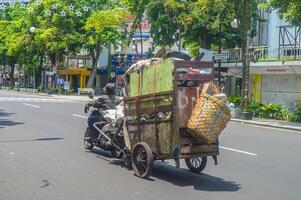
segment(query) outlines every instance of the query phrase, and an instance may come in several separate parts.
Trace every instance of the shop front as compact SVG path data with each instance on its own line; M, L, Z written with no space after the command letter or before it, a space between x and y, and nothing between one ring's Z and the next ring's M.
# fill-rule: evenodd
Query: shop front
M58 71L58 75L66 81L70 82L70 89L73 89L75 93L76 91L77 93L78 88L85 88L86 86L86 84L91 73L90 71L85 68L71 67L70 68L61 70Z

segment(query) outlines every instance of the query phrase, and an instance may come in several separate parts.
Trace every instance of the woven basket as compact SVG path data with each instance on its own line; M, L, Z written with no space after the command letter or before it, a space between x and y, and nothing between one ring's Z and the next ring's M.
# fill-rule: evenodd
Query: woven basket
M210 95L203 95L205 96L200 96L192 112L192 114L188 122L188 131L195 139L200 140L205 142L209 145L215 142L223 129L225 128L231 117L230 111L224 102L218 98Z

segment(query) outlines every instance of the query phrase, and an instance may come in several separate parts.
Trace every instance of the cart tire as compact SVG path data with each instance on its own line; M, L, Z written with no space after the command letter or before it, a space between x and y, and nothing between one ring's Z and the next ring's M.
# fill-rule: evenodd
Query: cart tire
M133 170L131 157L127 156L126 155L125 161L125 165L128 170Z
M187 166L191 171L195 173L199 173L205 169L207 162L207 156L202 156L204 157L195 157L187 158L186 157L185 162Z
M154 162L153 158L153 154L150 148L147 144L143 142L138 142L134 147L132 151L131 162L132 160L132 165L135 175L142 178L148 178L150 175L152 171L153 167L153 162Z
M90 131L92 131L88 128L87 128L84 135L84 145L85 149L90 150L92 150L94 146L92 142L91 143L91 139L86 139L89 138L90 138L90 133L91 135Z

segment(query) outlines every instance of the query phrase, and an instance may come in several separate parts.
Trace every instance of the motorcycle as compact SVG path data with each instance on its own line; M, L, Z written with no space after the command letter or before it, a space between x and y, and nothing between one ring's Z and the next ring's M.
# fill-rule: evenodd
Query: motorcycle
M110 151L113 157L121 159L125 153L124 151L125 145L123 134L123 116L124 118L123 112L122 103L118 105L113 109L102 102L95 101L94 96L90 94L89 97L93 99L93 103L86 104L85 111L86 112L86 108L93 107L93 108L89 116L87 121L88 125L84 135L84 141L85 149L92 150L95 146L100 148L106 151Z

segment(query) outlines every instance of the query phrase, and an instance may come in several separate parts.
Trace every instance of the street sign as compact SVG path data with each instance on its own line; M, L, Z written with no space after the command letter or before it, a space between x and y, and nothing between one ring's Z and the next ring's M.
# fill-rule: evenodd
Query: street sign
M69 90L70 88L70 82L66 81L64 83L64 88L65 90Z
M52 76L56 73L53 71L47 71L46 74L48 76Z
M64 84L64 80L61 78L57 78L56 80L56 84L59 85L63 85Z
M214 57L215 55L215 60L226 61L228 60L228 54L224 53L220 53L222 54L215 54Z

